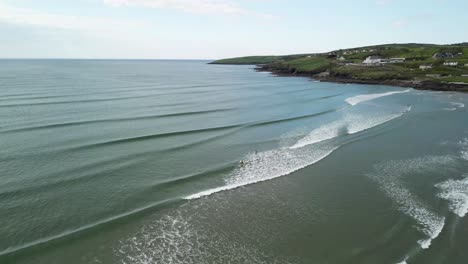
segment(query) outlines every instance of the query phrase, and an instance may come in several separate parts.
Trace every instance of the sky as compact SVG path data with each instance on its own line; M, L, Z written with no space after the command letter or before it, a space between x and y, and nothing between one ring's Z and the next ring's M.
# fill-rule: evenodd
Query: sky
M147 59L214 59L252 55L273 55L324 52L337 49L389 43L427 43L444 44L464 42L468 41L468 1L463 0L270 0L0 0L0 58L124 58Z

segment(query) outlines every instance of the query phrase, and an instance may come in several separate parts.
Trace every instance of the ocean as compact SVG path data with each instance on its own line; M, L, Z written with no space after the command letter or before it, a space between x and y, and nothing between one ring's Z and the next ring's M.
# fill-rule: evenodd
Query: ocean
M253 66L210 65L205 61L124 60L0 60L0 263L68 263L172 264L177 263L390 263L395 264L468 263L468 115L465 106L468 102L468 94L417 90L387 86L327 83L299 77L279 77L253 70Z

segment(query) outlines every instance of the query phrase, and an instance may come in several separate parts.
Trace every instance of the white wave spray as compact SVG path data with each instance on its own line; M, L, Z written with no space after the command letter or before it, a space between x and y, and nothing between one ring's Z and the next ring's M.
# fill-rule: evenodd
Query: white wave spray
M449 209L460 217L464 217L468 212L468 175L465 175L465 178L460 180L455 180L451 179L447 181L440 183L436 185L441 191L438 195L439 197L448 201L449 205Z
M321 160L329 155L339 147L337 146L323 146L312 150L308 149L294 149L282 148L280 149L267 151L249 155L246 160L244 166L238 168L226 178L226 185L221 187L211 189L187 196L183 199L196 199L226 190L232 190L247 185L260 182L287 175L293 172L313 164Z
M389 92L374 94L367 94L351 97L344 100L349 104L353 106L363 102L368 101L382 97L388 96L396 94L405 93L409 92L411 90L406 90L402 91L397 91Z
M360 114L353 114L345 113L341 119L319 127L311 132L306 136L298 141L292 146L289 148L294 149L299 148L327 140L332 139L344 134L354 134L375 127L393 120L402 116L411 110L411 106L410 106L399 112L391 114L371 113L366 115Z

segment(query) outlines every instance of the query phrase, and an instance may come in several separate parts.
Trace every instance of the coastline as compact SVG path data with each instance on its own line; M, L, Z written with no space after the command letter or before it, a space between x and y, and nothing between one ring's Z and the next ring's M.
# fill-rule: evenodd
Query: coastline
M265 66L267 65L254 65L257 67L253 70L260 72L268 72L276 76L283 77L305 77L309 78L323 82L342 83L344 84L349 83L357 84L380 85L384 85L400 87L405 88L411 88L419 90L440 91L448 91L461 92L468 93L468 84L443 83L439 82L431 81L422 81L400 80L395 79L375 80L368 80L345 77L335 76L324 77L319 74L302 73L294 72L288 72L277 70L271 69Z

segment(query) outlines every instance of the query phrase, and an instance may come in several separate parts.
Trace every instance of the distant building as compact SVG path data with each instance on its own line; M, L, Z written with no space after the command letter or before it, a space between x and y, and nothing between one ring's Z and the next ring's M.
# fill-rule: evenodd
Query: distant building
M442 53L437 53L433 55L433 58L437 59L450 58L454 58L454 55L452 53L444 52L440 52Z
M431 65L421 65L420 64L419 69L424 70L428 70L433 68L433 66Z
M363 62L363 64L371 65L376 64L380 64L382 62L382 58L379 56L370 56L366 58Z
M339 61L345 61L346 59L342 56L341 56L336 59Z
M448 61L447 61L442 65L447 66L458 66L458 62Z

